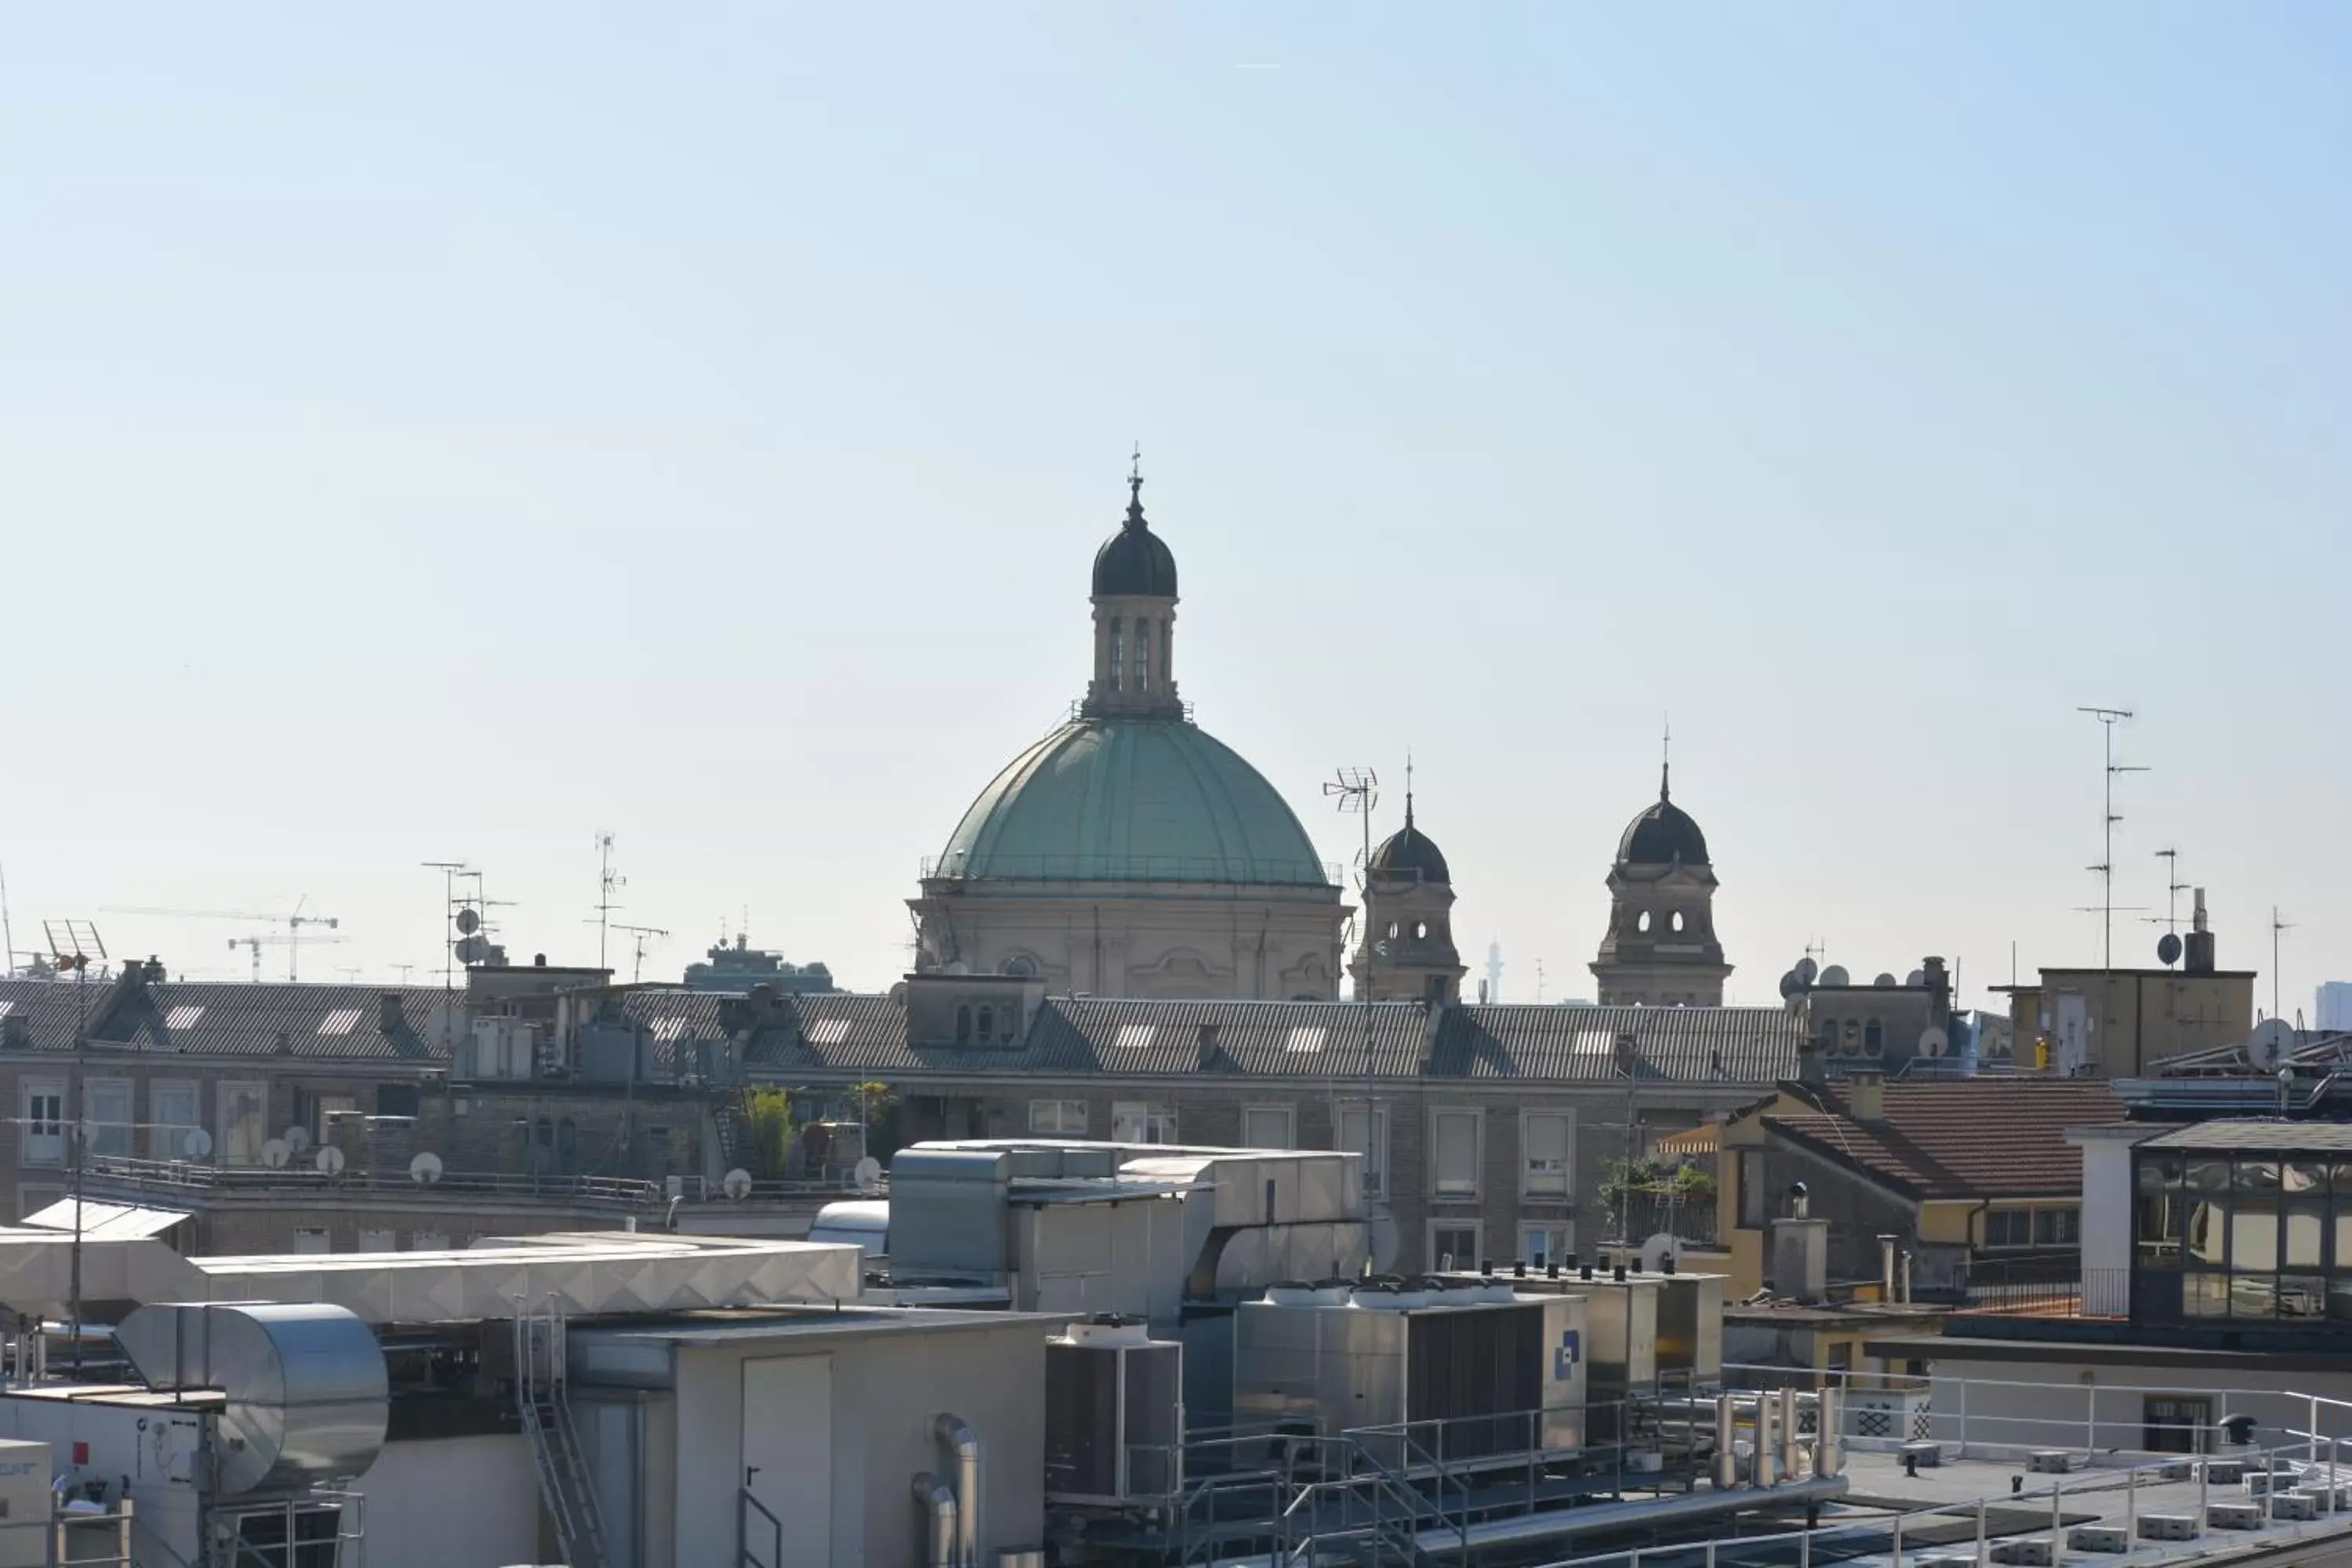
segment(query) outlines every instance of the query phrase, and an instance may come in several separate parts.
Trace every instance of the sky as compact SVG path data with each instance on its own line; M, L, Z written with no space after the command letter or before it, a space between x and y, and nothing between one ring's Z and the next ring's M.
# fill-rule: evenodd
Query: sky
M243 977L252 922L121 914L136 908L331 914L341 944L303 950L305 978L425 979L446 952L441 859L479 867L510 950L594 962L599 832L614 834L620 921L664 929L644 972L671 976L726 929L876 989L904 969L918 870L999 765L1062 717L1088 668L1087 570L1141 443L1150 517L1182 564L1177 671L1200 721L1273 780L1334 862L1358 846L1318 787L1341 764L1379 768L1389 830L1410 749L1422 822L1450 858L1465 957L1500 942L1510 998L1589 996L1615 837L1653 796L1669 714L1676 797L1709 836L1733 1001L1762 1002L1809 942L1864 975L1946 955L1972 1005L2012 969L2098 961L2103 735L2081 705L2123 707L2114 859L2117 963L2152 963L2169 847L2210 900L2223 964L2269 971L2275 905L2287 1012L2352 965L2340 785L2352 763L2341 651L2352 488L2352 10L2315 4L1995 5L592 5L13 6L0 12L1 858L18 950L68 916L190 976Z

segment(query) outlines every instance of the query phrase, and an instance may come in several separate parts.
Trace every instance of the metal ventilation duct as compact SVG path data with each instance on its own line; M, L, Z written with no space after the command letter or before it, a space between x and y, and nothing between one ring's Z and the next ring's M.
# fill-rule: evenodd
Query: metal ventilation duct
M383 1355L369 1326L345 1309L323 1304L161 1304L138 1308L115 1331L118 1342L149 1386L160 1392L215 1388L226 1396L217 1419L215 1492L222 1497L306 1489L314 1484L358 1477L373 1465L383 1443L388 1417L388 1382Z

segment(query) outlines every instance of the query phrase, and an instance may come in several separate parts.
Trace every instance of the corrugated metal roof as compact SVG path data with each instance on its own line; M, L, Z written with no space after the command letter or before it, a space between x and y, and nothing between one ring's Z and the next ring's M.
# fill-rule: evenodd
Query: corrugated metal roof
M203 1055L436 1060L444 1055L444 1006L462 1008L463 995L435 987L224 982L154 982L119 992L115 984L90 982L78 1002L75 984L64 981L0 980L0 1027L26 1022L25 1044L37 1050L71 1049L80 1008L87 1008L93 1045ZM401 998L401 1026L390 1036L382 1028L382 997Z
M2352 1150L2352 1124L2257 1119L2238 1119L2201 1121L2149 1139L2138 1147L2189 1151L2253 1151L2338 1152Z
M1037 1010L1025 1038L1013 1047L908 1046L906 1007L887 996L835 994L791 998L799 1024L797 1043L751 1058L778 1070L1144 1077L1210 1074L1324 1080L1354 1077L1621 1081L1629 1071L1638 1080L1768 1084L1793 1072L1800 1033L1780 1009L1460 1006L1438 1014L1433 1047L1431 1013L1418 1003L1196 1001L1055 997Z

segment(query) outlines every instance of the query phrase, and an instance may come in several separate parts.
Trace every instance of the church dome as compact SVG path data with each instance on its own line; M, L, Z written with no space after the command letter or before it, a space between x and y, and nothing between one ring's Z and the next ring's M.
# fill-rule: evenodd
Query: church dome
M1130 502L1123 526L1099 547L1093 565L1093 596L1143 596L1174 598L1178 595L1176 563L1167 544L1149 530L1139 500L1140 475L1130 477Z
M1663 775L1659 800L1631 821L1622 836L1616 860L1622 866L1710 865L1706 839L1698 825L1687 813L1672 804L1666 780Z
M1411 799L1408 795L1405 826L1378 846L1372 853L1369 867L1373 872L1391 878L1415 879L1423 882L1450 885L1451 879L1446 859L1435 843L1415 826Z
M1149 881L1328 887L1331 878L1301 824L1274 787L1242 757L1188 721L1165 719L1081 718L1055 729L1010 762L967 809L931 874L950 880Z

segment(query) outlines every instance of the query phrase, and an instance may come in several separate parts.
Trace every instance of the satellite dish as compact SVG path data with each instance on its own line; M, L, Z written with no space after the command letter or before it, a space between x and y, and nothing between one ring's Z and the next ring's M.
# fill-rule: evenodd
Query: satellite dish
M1819 983L1825 987L1844 987L1850 984L1850 975L1843 965L1832 964L1819 973Z
M299 1125L289 1125L280 1136L291 1152L297 1154L303 1152L310 1146L311 1139L307 1129Z
M747 1170L735 1168L727 1172L722 1179L721 1185L726 1195L732 1200L740 1201L748 1196L752 1187L752 1179Z
M1801 995L1806 984L1798 970L1792 969L1781 977L1779 984L1780 995L1785 1000L1792 1000Z
M1895 988L1897 984L1895 974L1888 972L1882 972L1874 979L1873 984L1875 988Z
M288 1165L293 1152L283 1139L272 1138L263 1143L261 1152L263 1164L271 1169L283 1169Z
M959 959L949 961L943 967L943 973L951 975L961 976L969 973L969 967L965 961Z
M2273 1018L2258 1025L2243 1047L2248 1060L2256 1070L2268 1071L2277 1065L2282 1055L2294 1044L2295 1034L2293 1026L2282 1018Z
M417 1153L410 1163L409 1173L412 1180L419 1184L429 1185L436 1182L443 1173L443 1162L437 1154L428 1151Z
M455 919L456 929L464 936L471 936L480 929L481 921L479 915L474 909L467 907L460 910Z
M1921 1032L1918 1042L1919 1055L1929 1058L1940 1058L1948 1050L1950 1044L1948 1033L1941 1027L1932 1026Z
M899 981L891 986L888 993L888 1000L893 1005L902 1007L906 1005L909 988L905 981Z
M192 1130L183 1139L183 1148L187 1157L194 1160L202 1160L209 1156L214 1147L214 1140L209 1132L200 1128Z
M2158 940L2157 951L2160 963L2168 967L2179 959L2183 951L2183 943L2177 933L2168 931Z
M1916 969L1908 973L1904 984L1906 988L1920 988L1926 984L1926 975L1924 970Z
M487 940L478 935L467 935L453 945L454 952L462 963L470 965L481 964L488 961L493 951Z
M331 1177L339 1174L347 1163L342 1150L332 1146L324 1146L317 1152L315 1162L316 1167L321 1173Z
M1820 974L1820 967L1809 954L1801 958L1795 966L1795 972L1806 985L1811 985Z
M882 1166L878 1160L871 1156L859 1158L853 1169L853 1181L860 1190L870 1190L878 1186L882 1173Z
M1392 1214L1378 1214L1371 1219L1369 1228L1368 1243L1370 1255L1369 1261L1373 1271L1385 1272L1393 1265L1399 1255L1402 1237L1399 1225Z

